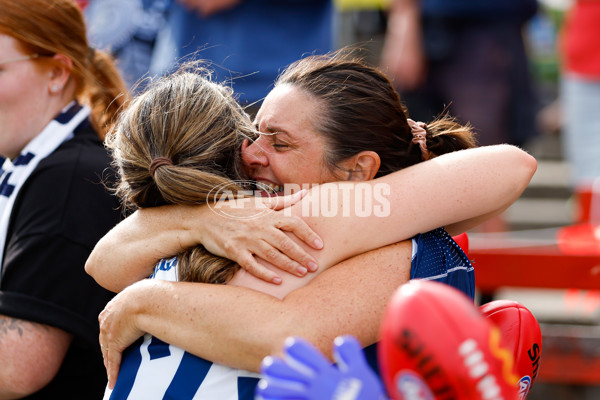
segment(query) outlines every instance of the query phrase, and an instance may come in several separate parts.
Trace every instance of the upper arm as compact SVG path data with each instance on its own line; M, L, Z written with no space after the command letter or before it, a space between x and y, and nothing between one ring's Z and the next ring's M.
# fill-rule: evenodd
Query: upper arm
M317 277L308 285L292 292L282 301L286 308L294 311L295 319L295 331L284 332L284 337L293 334L304 336L329 355L333 339L337 336L347 333L356 336L364 346L377 342L380 323L387 304L395 290L410 279L412 244L410 240L394 244L353 257L327 270Z
M152 271L153 266L160 257L156 258L153 252L148 250L148 242L143 239L149 236L151 232L162 233L161 231L143 229L140 224L136 223L138 219L137 214L133 214L118 224L97 242L85 263L85 272L93 277L95 281L103 287L114 292L119 292L130 284L144 278L148 277ZM127 262L130 260L139 260L139 262ZM143 233L143 236L137 236L136 233Z
M72 339L72 335L60 329L11 317L0 315L0 373L0 398L11 394L21 397L36 392L48 384L58 372Z
M154 265L162 258L176 254L182 250L199 244L191 236L184 222L199 219L190 217L196 208L180 205L175 206L164 206L138 210L115 226L103 237L95 245L85 264L85 271L91 276L103 287L114 292L119 292L129 285L149 276L152 272Z
M129 287L115 298L121 303L117 310L133 317L137 328L200 357L233 367L257 371L264 356L280 352L286 338L293 335L305 337L326 353L330 353L333 339L342 334L353 334L365 345L376 342L383 311L396 288L409 280L412 250L411 241L406 241L357 256L323 272L306 286L294 291L282 300L245 288L222 285L145 280Z
M372 181L357 184L341 183L323 184L312 189L306 197L291 207L291 212L303 218L321 237L326 245L319 251L308 249L321 265L331 265L357 254L404 240L442 226L451 227L452 234L457 233L454 225L465 221L478 222L505 209L517 199L526 187L535 171L536 165L535 159L516 147L507 145L497 145L453 152L390 174ZM328 207L327 216L319 207Z

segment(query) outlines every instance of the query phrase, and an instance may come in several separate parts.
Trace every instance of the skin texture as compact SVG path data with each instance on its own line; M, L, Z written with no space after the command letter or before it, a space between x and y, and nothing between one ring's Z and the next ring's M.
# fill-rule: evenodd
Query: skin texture
M305 93L287 84L274 89L266 98L257 116L256 123L263 135L250 145L246 142L242 149L243 160L252 179L265 184L276 185L283 189L283 184L293 184L296 188L340 180L323 163L323 149L326 145L310 118L320 106ZM134 215L137 223L155 231L165 240L175 236L189 247L201 242L211 252L234 260L258 277L270 282L281 283L281 273L274 269L266 269L258 264L252 253L286 271L302 277L308 270L313 271L317 268L316 260L283 234L281 230L294 232L297 236L314 249L322 248L322 240L298 217L287 217L283 213L269 215L262 219L246 219L242 225L239 219L215 219L215 215L207 210L192 220L213 221L199 228L210 227L200 231L192 226L184 231L165 228L157 229L146 225L144 219ZM121 266L120 255L135 251L131 236L120 240L128 249L120 248L118 252L103 251L105 240L101 240L86 264L86 270L105 288L117 292L131 283L148 276L147 267L131 278L125 275L132 270L112 267ZM337 171L346 176L351 169L353 181L371 180L379 167L379 158L374 152L364 151L344 162ZM230 244L226 242L227 252L222 251L221 238L231 239L231 232L235 232L240 240ZM143 247L149 254L161 255L148 246ZM251 252L231 254L248 248ZM256 237L256 232L264 232L265 237ZM179 220L187 219L184 215L173 217ZM265 232L264 226L276 228ZM231 213L245 212L231 209ZM291 258L284 258L284 254L291 254ZM194 212L190 207L185 212ZM275 246L268 245L275 242Z
M68 75L65 71L55 71L43 68L32 59L22 59L22 57L30 55L25 53L18 47L18 42L10 36L0 33L0 78L0 142L0 154L5 157L12 158L17 157L26 144L34 138L62 107L64 101L58 93L53 93L51 89L54 85L61 88L65 85ZM1 61L21 59L20 60L5 63ZM32 115L37 115L33 119Z
M258 371L261 360L267 355L280 353L283 343L288 336L302 336L329 355L333 339L343 333L360 332L360 339L364 346L377 340L379 322L388 300L399 285L406 282L410 275L411 243L403 242L348 260L316 277L309 285L296 290L281 300L269 295L248 289L229 286L148 280L140 281L118 295L101 316L101 337L111 348L126 347L145 331L152 330L154 335L204 358L236 367ZM115 383L121 352L107 352L105 362L109 372L110 385ZM352 294L339 288L343 286L353 288ZM175 324L168 327L163 322L168 319ZM231 322L237 320L233 330ZM222 318L225 311L229 318ZM369 266L367 275L365 265Z
M15 318L0 315L0 357L4 360L0 369L0 399L20 398L42 388L49 383L60 366L72 339L72 335L56 328ZM35 370L36 374L28 373Z
M317 114L320 104L310 98L308 94L292 86L282 85L272 90L265 99L257 115L255 123L262 135L251 144L246 143L242 150L243 160L248 169L252 179L263 183L280 186L284 184L311 185L339 180L326 166L323 161L323 150L327 144L322 136L317 132L313 122L313 116ZM348 169L351 161L345 165L341 165L339 169Z
M232 366L256 370L263 356L279 350L285 338L291 334L303 336L316 343L322 351L329 352L331 340L340 333L353 333L365 345L375 342L379 318L393 290L408 278L404 275L401 282L390 276L386 267L400 259L410 260L410 252L375 262L363 260L352 269L335 267L325 272L308 285L289 294L283 300L244 289L227 286L144 281L127 288L112 301L101 315L101 342L110 377L114 382L121 351L145 331L207 359ZM388 183L391 189L390 203L403 206L391 208L390 216L377 220L361 219L361 236L355 235L357 221L346 217L335 218L324 221L304 216L308 223L326 242L324 249L317 252L306 248L324 268L356 254L386 245L442 225L446 226L451 234L457 234L502 211L518 198L535 171L535 159L513 146L501 145L452 153L363 184L368 185ZM325 190L333 184L325 184L313 189L303 201L310 201L309 196L318 196L318 190ZM127 256L139 262L146 256L133 252ZM438 202L436 194L444 192L444 202ZM291 208L301 212L302 204L297 204ZM359 306L360 312L348 311ZM313 299L324 299L322 305ZM384 268L380 276L378 266ZM146 246L155 247L147 241Z
M62 55L56 55L52 58L58 62L48 66L39 65L39 60L29 59L5 63L1 61L23 57L27 55L18 47L15 39L4 34L0 34L0 120L0 155L13 159L73 97L74 89L69 81L70 61ZM43 387L56 375L72 339L72 335L62 330L45 325L6 316L0 314L0 395L0 399L19 398L32 393Z

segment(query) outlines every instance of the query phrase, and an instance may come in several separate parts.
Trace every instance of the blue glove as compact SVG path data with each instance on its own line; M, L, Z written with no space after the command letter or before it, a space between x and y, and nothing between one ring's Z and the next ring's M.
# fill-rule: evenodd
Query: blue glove
M353 336L342 336L335 339L333 354L339 366L333 365L329 360L308 342L300 338L287 338L284 349L285 358L267 356L261 365L261 370L263 377L259 383L256 392L257 398L267 400L282 400L286 399L305 400L328 400L332 399L363 400L374 400L385 399L383 387L379 379L367 364L359 342Z

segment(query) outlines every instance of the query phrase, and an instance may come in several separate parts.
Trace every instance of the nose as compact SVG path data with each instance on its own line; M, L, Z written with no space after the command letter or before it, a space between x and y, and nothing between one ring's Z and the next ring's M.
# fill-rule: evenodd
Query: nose
M267 152L263 150L262 135L254 141L250 143L248 139L245 139L242 144L242 160L245 166L252 168L253 167L266 167L269 163L268 161Z

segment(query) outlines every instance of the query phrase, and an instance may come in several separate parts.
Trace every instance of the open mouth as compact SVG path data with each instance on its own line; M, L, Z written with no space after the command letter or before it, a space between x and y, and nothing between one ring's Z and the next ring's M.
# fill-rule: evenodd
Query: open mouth
M264 182L256 181L255 184L255 191L258 195L263 197L278 196L283 194L284 187L281 185L268 182Z

